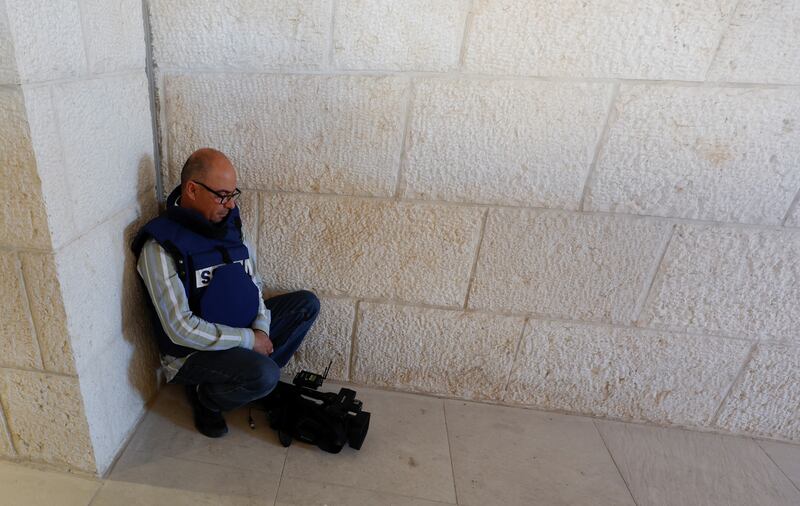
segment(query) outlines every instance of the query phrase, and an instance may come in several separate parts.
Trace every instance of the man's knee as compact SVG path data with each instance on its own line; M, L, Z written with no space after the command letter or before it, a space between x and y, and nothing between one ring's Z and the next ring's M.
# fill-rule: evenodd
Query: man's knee
M276 363L270 358L262 356L264 360L259 360L254 367L248 382L248 390L252 391L255 399L265 396L273 390L277 384L280 378L280 369Z
M313 319L319 314L320 308L320 302L318 297L313 292L306 290L301 290L296 292L296 296L300 298L302 302L302 305L307 313L307 319Z

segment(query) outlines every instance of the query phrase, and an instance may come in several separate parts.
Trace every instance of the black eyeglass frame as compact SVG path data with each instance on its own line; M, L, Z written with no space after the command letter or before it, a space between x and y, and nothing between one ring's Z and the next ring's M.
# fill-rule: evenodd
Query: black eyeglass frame
M231 200L237 201L241 194L241 190L237 188L231 193L221 193L215 190L196 180L192 180L192 182L196 183L214 195L219 198L219 204L224 205Z

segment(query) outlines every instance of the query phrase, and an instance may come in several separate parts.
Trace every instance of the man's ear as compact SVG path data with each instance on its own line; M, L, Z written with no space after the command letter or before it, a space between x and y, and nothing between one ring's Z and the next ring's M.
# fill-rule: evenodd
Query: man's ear
M196 200L197 192L197 185L191 181L187 181L185 184L183 194L192 201Z

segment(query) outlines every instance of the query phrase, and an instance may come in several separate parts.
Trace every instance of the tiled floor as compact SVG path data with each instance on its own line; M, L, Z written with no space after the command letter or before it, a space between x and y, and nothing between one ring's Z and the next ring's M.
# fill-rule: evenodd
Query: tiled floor
M219 440L206 439L193 429L189 409L180 388L165 387L106 481L35 470L10 463L0 464L0 503L12 505L367 505L418 506L442 504L487 505L743 505L749 506L800 505L800 445L779 443L605 421L526 410L364 389L358 389L366 409L373 413L370 431L361 452L346 448L336 456L296 442L288 449L282 447L259 411L255 413L258 425L255 432L248 427L246 409L227 415L231 433Z

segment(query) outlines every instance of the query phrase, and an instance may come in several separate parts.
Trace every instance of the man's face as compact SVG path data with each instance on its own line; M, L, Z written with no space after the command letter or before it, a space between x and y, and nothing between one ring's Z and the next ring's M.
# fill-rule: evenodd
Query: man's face
M214 163L212 167L202 178L187 182L183 197L189 200L182 203L202 214L206 219L214 223L224 220L230 211L236 204L232 198L222 205L219 195L232 194L236 189L237 180L235 171L229 161L220 159Z

